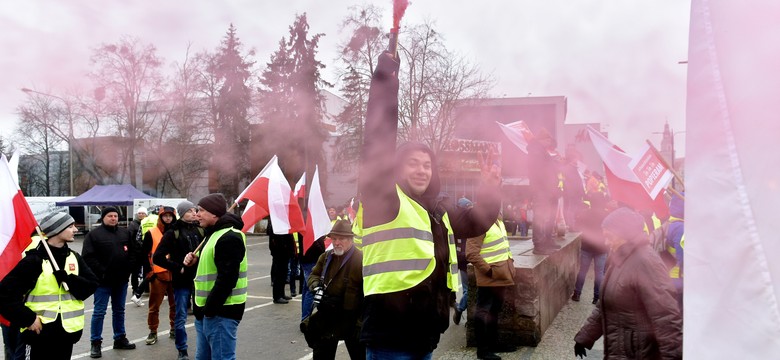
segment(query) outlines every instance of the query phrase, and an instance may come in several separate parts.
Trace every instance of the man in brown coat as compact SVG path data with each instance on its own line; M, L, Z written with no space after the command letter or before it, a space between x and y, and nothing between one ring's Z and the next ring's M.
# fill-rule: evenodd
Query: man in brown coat
M682 317L675 298L676 291L661 259L651 248L647 236L644 231L644 220L641 215L627 208L619 208L605 218L602 225L606 242L610 249L605 278L602 287L601 298L588 320L575 337L575 356L586 356L586 349L590 349L598 338L604 336L605 359L682 359Z
M475 321L475 326L477 341L477 357L481 359L498 360L502 359L494 352L512 352L516 350L516 346L508 345L498 346L498 316L505 301L510 295L514 288L514 267L506 232L503 221L499 218L487 232L481 236L467 239L466 248L466 260L474 265L477 287L477 295Z
M314 295L315 308L305 323L304 332L308 344L313 350L313 360L335 359L339 339L344 341L351 359L365 359L366 355L365 347L359 343L359 321L362 310L363 295L362 280L362 252L353 245L353 237L352 226L348 220L337 220L328 236L332 240L333 248L320 256L308 279L308 286Z

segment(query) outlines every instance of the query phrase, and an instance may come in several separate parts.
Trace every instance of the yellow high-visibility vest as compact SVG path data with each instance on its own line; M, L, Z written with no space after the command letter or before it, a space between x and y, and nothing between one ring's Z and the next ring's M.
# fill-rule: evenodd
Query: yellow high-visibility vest
M433 273L436 265L433 234L428 213L423 207L404 193L397 185L396 188L400 203L398 215L391 222L362 229L363 273L364 294L367 295L391 293L409 289L419 284ZM442 219L448 234L449 264L448 289L458 289L458 277L457 258L453 231L446 212Z
M84 308L83 301L77 299L64 289L53 274L52 263L47 259L42 260L42 272L37 281L35 286L27 296L25 306L32 310L40 317L43 324L54 322L59 315L63 328L67 333L72 333L83 329L84 325ZM72 251L66 259L64 269L67 274L79 275L79 271L78 260Z
M490 228L485 235L482 247L480 251L480 255L484 261L490 264L496 263L507 260L511 258L511 253L504 225L502 221L497 221Z
M200 307L205 307L207 298L214 286L217 276L217 268L214 261L216 244L221 238L225 234L230 231L240 234L246 249L246 237L244 233L234 228L224 228L213 233L209 238L200 253L195 280L195 303ZM239 267L239 278L230 295L226 300L224 305L232 305L245 303L247 298L247 270L248 266L246 250Z

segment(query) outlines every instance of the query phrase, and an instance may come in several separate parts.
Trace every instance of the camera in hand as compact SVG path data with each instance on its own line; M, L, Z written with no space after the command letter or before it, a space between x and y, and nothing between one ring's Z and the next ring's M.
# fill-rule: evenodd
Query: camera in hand
M313 300L313 304L315 308L319 305L322 299L325 290L324 286L320 285L321 286L317 286L314 290Z

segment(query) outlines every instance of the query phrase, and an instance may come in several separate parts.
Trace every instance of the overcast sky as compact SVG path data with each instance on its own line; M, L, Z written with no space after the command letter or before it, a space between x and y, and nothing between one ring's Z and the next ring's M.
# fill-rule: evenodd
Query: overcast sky
M662 130L667 119L675 131L684 131L686 66L677 63L687 58L690 2L682 0L609 1L599 0L471 0L412 0L402 24L420 23L428 18L444 36L447 46L471 60L496 79L494 96L567 96L568 102L567 123L599 122L606 124L612 140L628 151L638 150L646 137L660 142L660 136L651 133ZM307 12L312 32L326 33L320 44L320 58L328 67L324 73L327 80L335 81L336 43L348 35L339 33L339 25L351 5L360 4L361 0L289 0L279 1L221 0L157 1L135 0L111 1L77 0L22 0L0 2L0 115L0 133L8 135L16 119L15 108L24 102L26 95L19 90L24 87L60 94L75 88L88 88L85 78L92 48L102 43L117 42L122 34L128 34L155 45L167 64L182 60L189 42L194 51L215 50L232 21L246 49L255 48L257 65L265 65L297 13ZM369 1L384 9L387 29L391 26L392 0ZM682 154L683 136L678 136L677 147Z

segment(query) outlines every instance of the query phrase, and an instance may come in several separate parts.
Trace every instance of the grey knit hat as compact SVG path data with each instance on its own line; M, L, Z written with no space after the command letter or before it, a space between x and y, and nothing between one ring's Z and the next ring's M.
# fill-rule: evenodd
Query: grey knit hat
M65 212L57 211L58 212L53 212L45 216L40 222L40 227L45 236L49 238L55 236L65 230L65 229L76 221L69 214Z
M185 213L191 209L196 208L195 204L189 201L186 200L179 203L176 208L178 216L181 218Z

